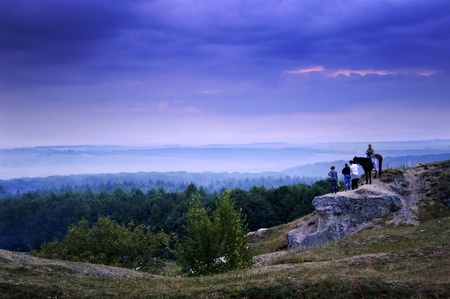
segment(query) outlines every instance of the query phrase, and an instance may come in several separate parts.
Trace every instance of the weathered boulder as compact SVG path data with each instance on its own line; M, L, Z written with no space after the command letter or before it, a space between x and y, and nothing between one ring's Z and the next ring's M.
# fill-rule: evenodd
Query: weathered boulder
M287 233L287 243L289 252L313 246L326 244L331 241L335 241L374 225L376 220L401 209L402 205L400 195L384 190L376 190L369 187L367 188L360 188L353 191L341 192L337 194L328 194L314 198L312 203L315 207L316 211L308 220L302 222L294 229Z
M269 230L268 228L261 228L259 229L255 232L249 232L248 234L249 236L254 235L262 236L266 234Z

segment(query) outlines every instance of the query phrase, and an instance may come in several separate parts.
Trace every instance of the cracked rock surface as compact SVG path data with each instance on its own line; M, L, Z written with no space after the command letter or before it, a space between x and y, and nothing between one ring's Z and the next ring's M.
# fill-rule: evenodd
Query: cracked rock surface
M417 175L408 170L403 175L401 181L397 179L390 183L385 183L378 179L372 179L372 185L362 185L358 189L315 197L312 203L316 210L310 218L299 223L296 228L287 233L287 244L289 252L323 244L341 239L362 230L377 226L382 218L389 218L388 223L417 225L416 215L418 202L417 187Z

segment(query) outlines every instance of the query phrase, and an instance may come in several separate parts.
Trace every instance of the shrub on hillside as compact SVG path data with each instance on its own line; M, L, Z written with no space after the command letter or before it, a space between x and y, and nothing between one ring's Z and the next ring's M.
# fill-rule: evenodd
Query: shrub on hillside
M241 210L236 208L230 197L231 192L225 190L220 197L216 208L210 216L204 206L203 207L198 196L194 196L192 204L186 215L186 237L179 245L176 252L178 258L178 262L188 274L195 275L200 275L225 272L230 270L247 268L252 265L252 259L248 245L248 230L245 222L245 218Z
M166 257L169 250L170 237L162 232L154 233L150 227L141 225L137 226L131 223L126 227L120 225L116 222L107 217L100 217L95 225L91 229L86 220L80 221L78 225L71 225L65 238L61 241L56 239L53 241L42 245L40 250L33 253L39 256L54 259L59 259L108 265L119 266L153 272L157 272L164 264L161 259Z

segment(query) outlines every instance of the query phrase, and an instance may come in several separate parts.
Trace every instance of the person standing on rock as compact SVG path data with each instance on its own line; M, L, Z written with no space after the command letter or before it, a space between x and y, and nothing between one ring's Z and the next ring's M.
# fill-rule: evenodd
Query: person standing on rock
M349 163L351 164L350 169L351 180L352 190L356 189L358 188L359 172L359 168L357 164L350 160Z
M350 190L351 179L350 168L347 163L345 163L345 167L342 169L342 173L344 176L344 191Z
M329 173L328 172L328 176L330 176L331 180L331 185L332 193L336 193L338 190L338 175L336 169L335 171L335 166L331 166L331 169Z

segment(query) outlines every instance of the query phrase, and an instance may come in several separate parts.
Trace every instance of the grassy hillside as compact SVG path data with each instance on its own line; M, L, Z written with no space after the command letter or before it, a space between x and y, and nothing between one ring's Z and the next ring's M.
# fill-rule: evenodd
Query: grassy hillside
M426 164L412 168L420 183L420 195L419 226L385 225L346 238L336 243L292 253L285 251L285 236L299 221L270 229L264 234L252 236L251 247L257 255L253 269L202 277L183 277L177 267L168 267L165 275L157 276L124 269L95 265L40 259L0 250L0 298L231 298L450 298L450 210L447 203L450 198L450 161ZM404 169L388 169L383 177L385 181L400 182L401 192L407 195L409 182L403 178Z

